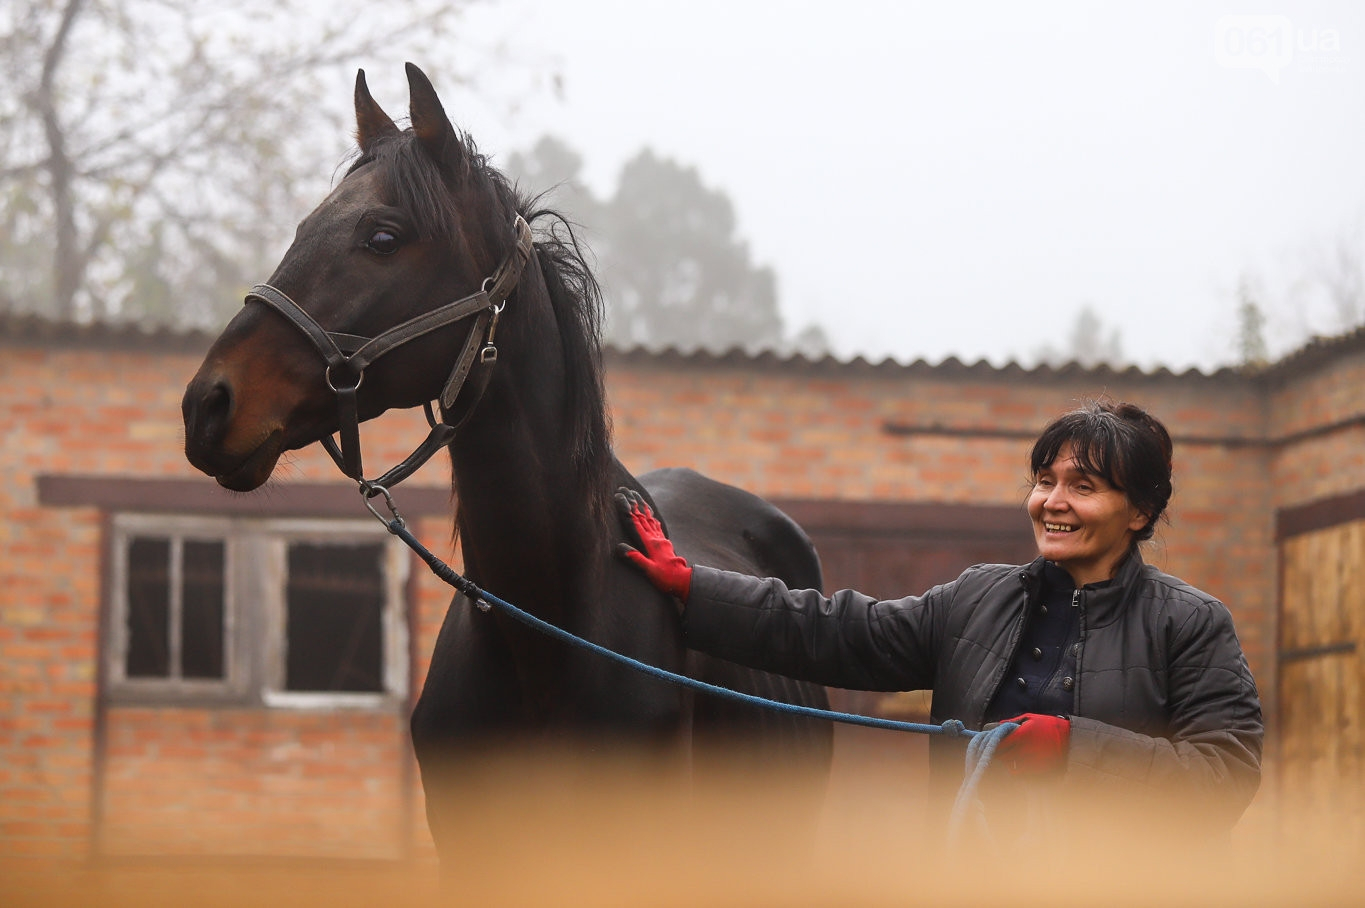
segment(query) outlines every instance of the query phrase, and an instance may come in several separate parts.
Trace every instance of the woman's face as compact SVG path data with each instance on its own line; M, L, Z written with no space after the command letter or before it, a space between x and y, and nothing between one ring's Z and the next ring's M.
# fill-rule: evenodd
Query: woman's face
M1147 518L1130 503L1125 493L1113 487L1102 477L1081 471L1075 461L1071 443L1062 446L1053 462L1040 470L1027 504L1039 553L1068 572L1078 588L1090 583L1111 579L1118 565L1129 550L1134 534L1146 526Z

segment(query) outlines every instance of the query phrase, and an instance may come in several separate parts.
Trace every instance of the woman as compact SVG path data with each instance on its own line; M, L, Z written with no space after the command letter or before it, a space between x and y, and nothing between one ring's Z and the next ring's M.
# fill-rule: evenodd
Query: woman
M690 565L676 554L644 500L622 489L617 502L640 538L642 551L623 544L621 554L678 601L688 646L723 658L831 686L886 691L933 689L932 720L960 719L972 730L1005 720L1019 723L997 750L996 763L1079 794L1094 810L1096 795L1121 794L1127 803L1173 806L1199 827L1232 828L1259 786L1263 728L1258 694L1227 609L1211 596L1144 563L1139 548L1165 514L1171 493L1171 440L1164 426L1136 405L1096 401L1055 419L1036 440L1030 456L1032 487L1027 503L1039 556L1029 565L978 565L922 595L882 602L848 589L827 598L813 590L789 590L780 582ZM936 765L952 742L935 737ZM961 779L961 748L951 755L957 779Z

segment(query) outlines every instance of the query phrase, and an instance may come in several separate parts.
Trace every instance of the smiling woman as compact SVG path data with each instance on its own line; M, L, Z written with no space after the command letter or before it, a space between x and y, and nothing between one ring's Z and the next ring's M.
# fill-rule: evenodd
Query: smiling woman
M1148 517L1131 504L1122 491L1104 478L1081 467L1069 442L1053 462L1044 467L1036 479L1028 503L1028 511L1033 522L1035 540L1040 555L1067 572L1077 585L1110 580L1118 564L1128 552L1138 531L1148 524Z
M1213 838L1234 826L1259 787L1263 729L1258 693L1226 607L1213 597L1144 563L1139 544L1151 537L1171 498L1172 444L1165 426L1136 405L1092 402L1051 422L1035 442L1029 461L1034 484L1027 505L1040 555L1029 565L978 565L924 594L884 602L848 589L826 598L818 591L688 563L679 557L640 497L621 493L622 517L641 542L621 552L681 607L687 646L745 664L836 687L891 691L932 689L931 722L959 719L970 729L1005 721L1019 724L999 746L993 772L1013 771L1014 783L998 787L998 804L1009 802L1009 791L1042 792L1026 800L1035 821L1040 803L1061 829L1093 828L1097 820L1130 827L1135 815L1157 809L1163 826L1179 829L1172 839ZM960 743L934 738L935 774L954 790L962 777Z
M1137 543L1150 538L1171 497L1172 443L1164 426L1136 406L1091 404L1055 420L1035 443L1030 459L1033 486L1027 505L1040 555L1068 572L1077 587L1112 579L1117 568Z

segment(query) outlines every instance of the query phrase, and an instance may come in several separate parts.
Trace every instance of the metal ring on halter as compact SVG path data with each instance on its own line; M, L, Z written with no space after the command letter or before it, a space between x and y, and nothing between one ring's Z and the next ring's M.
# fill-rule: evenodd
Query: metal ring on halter
M340 393L342 389L336 387L331 378L332 366L328 364L325 369L325 381L328 387L335 393ZM345 389L354 392L358 390L363 381L364 371L362 370L357 375L357 380L353 387Z

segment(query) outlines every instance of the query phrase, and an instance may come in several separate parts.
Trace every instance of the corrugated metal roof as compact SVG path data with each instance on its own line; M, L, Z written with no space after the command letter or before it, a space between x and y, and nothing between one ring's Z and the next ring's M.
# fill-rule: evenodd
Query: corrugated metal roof
M1208 374L1194 367L1178 372L1166 368L1144 369L1135 365L1117 368L1107 365L1089 367L1073 362L1057 366L1044 364L1027 367L1013 361L1003 364L996 364L984 359L968 362L952 355L936 363L920 358L907 363L890 357L878 360L869 360L861 356L843 359L830 355L812 358L802 353L780 353L773 351L748 351L738 347L724 352L703 350L682 351L675 348L609 347L605 353L609 361L627 362L638 365L653 363L662 365L708 367L722 366L749 369L798 369L802 371L866 371L884 373L931 373L944 376L958 375L1012 377L1022 376L1067 379L1082 375L1090 377L1201 378L1245 377L1245 370L1224 367Z
M1035 379L1113 378L1142 379L1251 379L1275 383L1313 371L1343 355L1365 349L1365 325L1334 337L1316 337L1275 363L1259 367L1224 367L1208 372L1192 367L1178 372L1165 367L1146 369L1136 366L1117 368L1106 365L1087 367L1074 362L1058 366L1043 364L1027 367L1013 361L1000 365L981 359L968 363L953 355L935 363L920 358L906 363L890 357L873 361L860 356L844 359L829 354L813 358L801 352L752 351L739 346L720 352L698 349L687 351L674 347L607 347L604 354L607 362L676 367L714 368L718 366L738 369L836 373L931 374L942 377L1007 378L1027 375ZM29 344L147 350L186 353L206 351L217 333L201 329L149 326L128 322L85 323L55 320L32 314L0 313L0 344Z
M106 349L152 349L167 352L191 352L207 350L216 335L203 330L173 328L165 326L149 326L128 322L81 322L56 320L33 314L0 314L0 344L19 343L30 345L35 343L74 347L92 347Z
M1332 336L1314 336L1307 342L1278 361L1264 368L1260 374L1266 381L1275 384L1309 373L1347 355L1365 350L1365 324L1345 333Z

